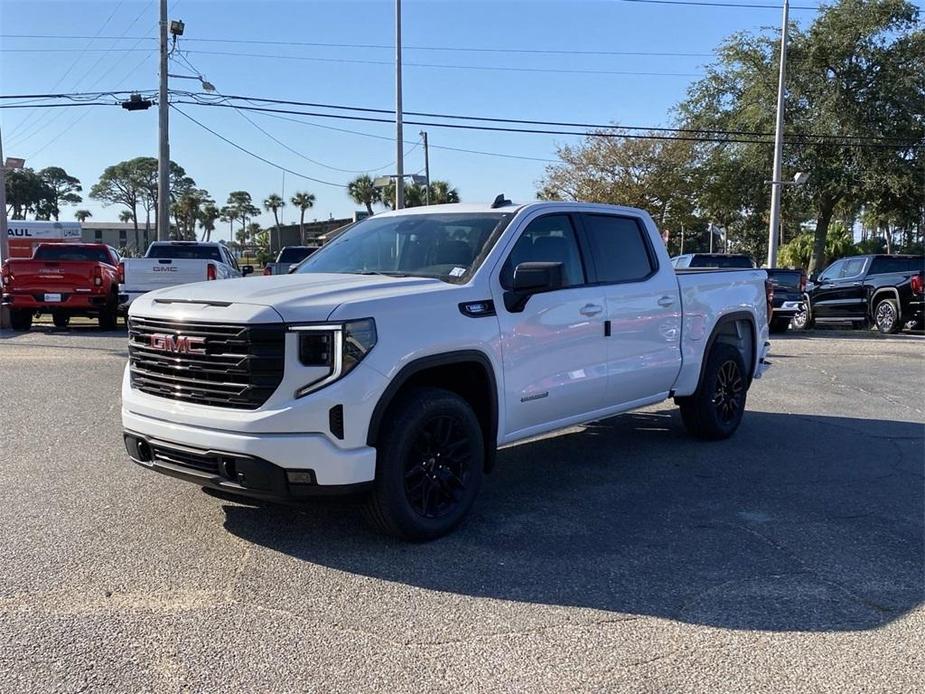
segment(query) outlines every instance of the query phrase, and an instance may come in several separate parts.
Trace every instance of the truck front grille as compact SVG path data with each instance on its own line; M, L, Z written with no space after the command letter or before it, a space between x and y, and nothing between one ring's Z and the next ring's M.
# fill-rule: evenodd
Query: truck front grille
M163 320L134 317L129 320L129 353L131 385L138 390L156 396L190 403L238 409L256 409L266 402L279 385L283 377L285 332L282 325L234 325Z

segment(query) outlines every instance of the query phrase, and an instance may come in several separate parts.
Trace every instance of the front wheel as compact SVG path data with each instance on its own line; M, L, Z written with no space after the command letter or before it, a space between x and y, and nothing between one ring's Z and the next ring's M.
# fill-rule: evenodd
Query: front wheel
M745 362L738 348L724 343L718 343L711 348L701 382L693 395L676 399L684 425L688 432L695 437L708 440L718 440L730 437L737 429L744 413L748 385Z
M899 311L897 303L894 299L884 299L876 305L874 313L874 320L879 331L883 334L894 334L899 332L902 326L899 320Z
M814 322L810 312L808 302L804 301L796 313L792 318L790 322L790 327L795 330L809 330L813 328Z
M374 528L384 533L415 541L431 540L446 534L456 527L470 511L481 485L484 465L484 443L481 427L472 409L464 399L452 392L436 388L419 388L410 392L399 401L384 424L385 434L378 449L376 478L366 506L367 516Z

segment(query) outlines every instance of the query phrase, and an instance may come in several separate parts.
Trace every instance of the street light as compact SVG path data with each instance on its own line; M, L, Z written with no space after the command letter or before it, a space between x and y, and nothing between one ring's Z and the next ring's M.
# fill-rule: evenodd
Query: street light
M777 223L775 231L769 237L768 262L768 267L772 267L776 265L777 255L777 248L781 240L781 229L783 221L779 211L780 201L780 196L778 192L777 201L778 209L777 216ZM773 186L772 190L781 191L783 186L799 186L805 184L808 180L810 176L810 172L797 172L792 181L778 180L780 181L765 181L765 183Z

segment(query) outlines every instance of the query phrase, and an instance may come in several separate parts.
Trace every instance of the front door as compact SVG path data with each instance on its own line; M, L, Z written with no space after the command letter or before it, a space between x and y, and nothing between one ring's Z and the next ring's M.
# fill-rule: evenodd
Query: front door
M602 407L607 374L604 330L605 302L602 287L588 285L586 269L573 218L568 214L547 214L531 220L515 242L492 285L501 331L502 358L504 362L505 424L502 439L511 440L556 428ZM563 269L563 288L531 296L521 311L511 312L505 308L503 295L512 285L514 269L522 262L561 262Z
M837 261L827 268L819 278L817 286L813 291L812 308L814 317L824 319L828 318L837 319L864 318L866 313L866 305L863 284L863 278L868 258L860 257L858 258L847 258Z

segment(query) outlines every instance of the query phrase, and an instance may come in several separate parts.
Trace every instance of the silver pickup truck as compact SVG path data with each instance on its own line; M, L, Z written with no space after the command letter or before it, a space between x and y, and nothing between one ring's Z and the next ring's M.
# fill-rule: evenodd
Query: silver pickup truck
M320 247L316 246L287 246L282 248L275 262L269 263L264 267L263 274L264 276L287 274L294 267L315 252Z

